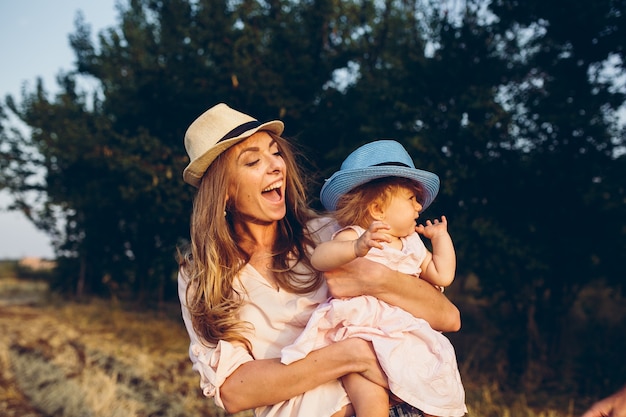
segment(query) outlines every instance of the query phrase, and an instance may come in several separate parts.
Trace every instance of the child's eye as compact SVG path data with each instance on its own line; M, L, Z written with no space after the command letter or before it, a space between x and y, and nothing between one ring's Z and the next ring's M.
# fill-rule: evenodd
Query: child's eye
M282 151L278 150L279 151L274 152L274 156L278 156L282 157L283 155Z

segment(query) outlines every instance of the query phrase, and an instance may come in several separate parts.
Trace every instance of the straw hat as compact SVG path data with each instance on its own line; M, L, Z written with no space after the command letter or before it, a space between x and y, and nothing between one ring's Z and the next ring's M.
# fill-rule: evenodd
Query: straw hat
M330 178L325 181L320 193L320 199L325 208L330 211L334 211L340 197L354 188L375 179L386 177L401 177L410 179L422 185L424 192L423 211L430 205L438 193L440 183L439 178L436 174L415 168L412 158L401 144L392 140L379 140L364 145L356 149L344 160L339 171L335 172Z
M220 103L210 108L196 119L188 128L184 140L185 146L190 162L183 172L184 181L193 186L198 187L201 179L209 166L218 156L229 148L259 131L268 131L278 135L282 134L284 127L283 121L274 120L262 123L250 116L233 109L224 103Z

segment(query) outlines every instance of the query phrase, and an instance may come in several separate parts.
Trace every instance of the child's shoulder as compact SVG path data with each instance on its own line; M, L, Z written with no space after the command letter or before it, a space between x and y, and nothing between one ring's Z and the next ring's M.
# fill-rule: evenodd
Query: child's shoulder
M347 226L340 229L334 233L333 238L335 240L353 240L358 238L363 234L364 230L358 226L352 225L351 226Z

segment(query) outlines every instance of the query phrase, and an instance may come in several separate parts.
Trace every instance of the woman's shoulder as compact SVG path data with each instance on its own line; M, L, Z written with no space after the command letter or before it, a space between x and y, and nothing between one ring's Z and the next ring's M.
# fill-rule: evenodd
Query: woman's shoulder
M324 242L330 240L334 234L339 228L334 218L330 216L326 215L321 215L312 219L307 222L307 228L313 239L318 243Z

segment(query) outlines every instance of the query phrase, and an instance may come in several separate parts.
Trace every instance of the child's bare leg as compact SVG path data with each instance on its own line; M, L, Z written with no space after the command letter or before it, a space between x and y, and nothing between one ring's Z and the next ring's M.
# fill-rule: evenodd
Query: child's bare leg
M353 373L342 377L342 382L351 401L357 417L388 417L389 413L389 397L386 389L374 383L357 373Z

